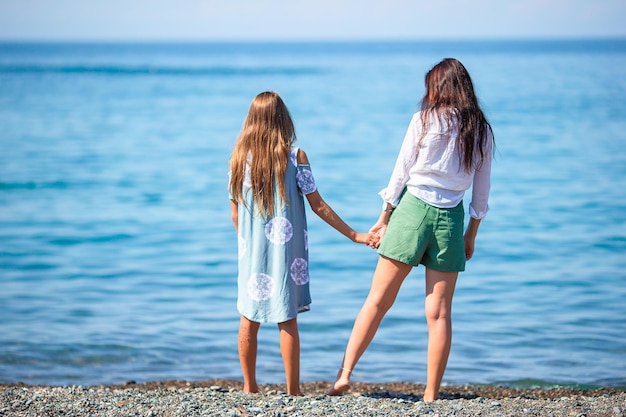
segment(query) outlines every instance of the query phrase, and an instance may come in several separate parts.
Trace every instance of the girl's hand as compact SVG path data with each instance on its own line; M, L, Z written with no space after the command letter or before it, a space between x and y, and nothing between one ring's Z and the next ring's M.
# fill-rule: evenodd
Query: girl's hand
M355 237L353 241L356 243L365 244L371 247L374 247L378 242L378 236L374 234L370 233L356 233Z

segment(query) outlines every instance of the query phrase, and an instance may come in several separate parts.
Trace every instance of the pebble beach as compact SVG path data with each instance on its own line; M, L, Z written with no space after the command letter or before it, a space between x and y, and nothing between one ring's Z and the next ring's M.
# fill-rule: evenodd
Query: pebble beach
M240 381L215 379L201 382L173 381L142 383L129 382L122 385L98 386L37 386L21 384L0 384L0 416L101 416L106 417L129 416L162 417L225 416L233 417L246 416L266 417L297 416L426 416L430 417L509 416L581 417L604 416L626 416L626 389L611 389L607 388L587 390L567 388L535 389L519 389L495 386L448 386L443 388L439 401L425 402L421 399L422 385L406 383L355 383L349 392L340 397L330 397L325 395L329 382L302 383L303 397L287 396L282 385L261 385L261 394L243 393Z

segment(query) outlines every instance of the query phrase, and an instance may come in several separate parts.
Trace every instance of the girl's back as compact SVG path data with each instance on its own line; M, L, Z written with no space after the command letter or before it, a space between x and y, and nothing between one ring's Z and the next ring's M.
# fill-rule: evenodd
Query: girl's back
M239 206L239 226L238 230L239 254L239 286L238 309L241 314L253 321L279 323L295 317L299 311L308 311L310 302L308 260L307 226L303 196L316 190L315 182L309 165L297 164L298 147L290 150L284 180L284 189L287 199L283 199L278 193L274 193L273 212L268 216L255 200L249 176L244 177L242 188L243 201Z

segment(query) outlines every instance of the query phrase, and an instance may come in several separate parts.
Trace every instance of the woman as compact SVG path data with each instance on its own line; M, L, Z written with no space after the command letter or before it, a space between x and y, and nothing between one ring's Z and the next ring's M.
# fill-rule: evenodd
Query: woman
M378 248L379 258L368 297L356 319L336 381L328 392L329 395L340 395L350 388L350 378L352 371L374 336L385 314L393 304L402 283L413 267L423 263L425 267L426 291L425 308L428 330L428 349L427 382L423 398L427 401L437 400L451 345L451 305L458 273L465 269L465 261L472 257L479 224L487 213L491 165L494 142L492 130L479 105L469 73L458 60L449 58L435 65L425 76L426 92L421 102L421 110L412 117L388 186L379 193L384 200L382 213L371 231L382 239ZM462 201L465 191L472 186L472 198L469 208L470 218L467 229L463 234L464 210Z

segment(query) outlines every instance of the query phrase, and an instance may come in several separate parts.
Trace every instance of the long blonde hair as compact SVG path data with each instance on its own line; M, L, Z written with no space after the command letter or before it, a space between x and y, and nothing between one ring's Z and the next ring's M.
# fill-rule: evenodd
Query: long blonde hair
M255 204L259 211L270 217L274 211L274 198L277 186L279 195L283 201L287 202L284 178L289 160L289 153L292 145L296 138L294 125L287 107L279 95L275 92L264 92L257 95L253 100L251 104L240 134L235 144L230 161L230 170L231 174L230 189L233 199L240 203L244 202L242 186L246 175L246 167L249 166L250 182Z

